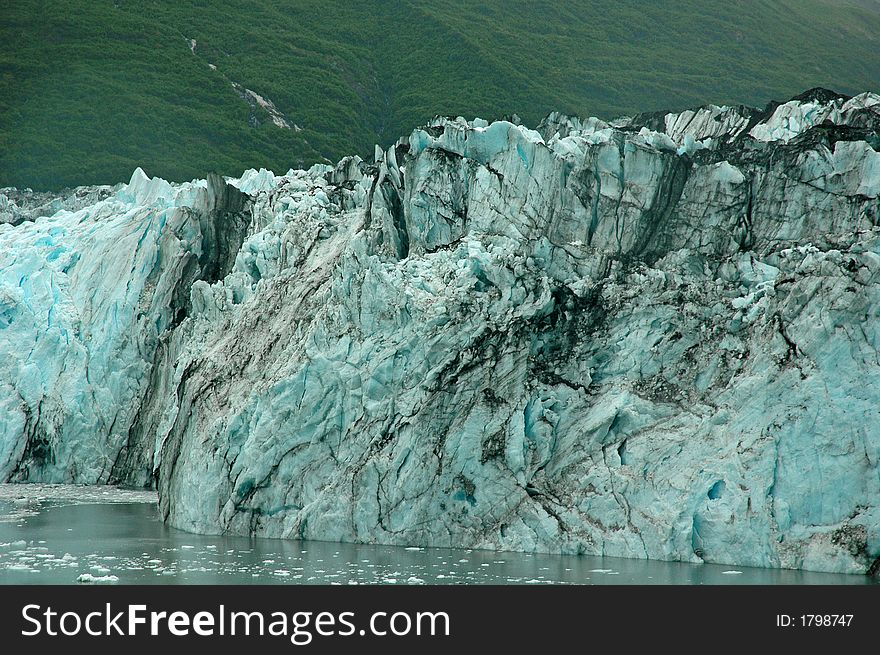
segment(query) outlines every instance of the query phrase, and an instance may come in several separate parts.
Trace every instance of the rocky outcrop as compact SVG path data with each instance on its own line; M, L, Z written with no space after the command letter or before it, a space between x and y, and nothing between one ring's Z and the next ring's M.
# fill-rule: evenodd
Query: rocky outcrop
M877 356L880 259L880 96L847 97L816 90L764 110L711 106L677 114L642 115L609 123L552 114L534 131L512 123L438 119L366 162L357 157L280 176L255 170L227 183L218 178L175 186L136 173L131 184L91 207L0 229L0 403L0 476L16 480L156 482L167 522L185 530L397 544L582 553L866 573L880 554L880 360Z

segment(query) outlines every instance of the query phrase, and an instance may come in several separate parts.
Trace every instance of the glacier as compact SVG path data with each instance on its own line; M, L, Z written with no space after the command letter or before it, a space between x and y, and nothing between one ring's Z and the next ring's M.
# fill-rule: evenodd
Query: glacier
M173 184L136 170L128 184L80 189L58 198L3 188L0 199L0 481L155 486L163 518L172 526L194 532L389 544L585 554L874 574L880 565L880 95L846 96L817 89L763 109L711 105L678 113L654 112L607 121L551 114L533 130L515 122L438 117L367 161L358 156L281 175L266 170Z

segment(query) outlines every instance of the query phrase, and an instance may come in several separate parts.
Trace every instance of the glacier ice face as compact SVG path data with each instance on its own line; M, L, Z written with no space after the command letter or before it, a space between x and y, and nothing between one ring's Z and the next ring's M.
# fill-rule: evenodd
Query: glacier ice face
M150 179L138 168L129 183L104 200L74 212L65 211L0 232L0 322L3 350L0 373L4 410L0 425L0 479L52 482L106 482L114 476L113 468L126 445L148 386L155 352L161 350L162 336L186 314L192 282L213 272L215 250L224 246L213 220L229 218L216 205L221 181L175 187L162 180Z
M92 206L0 229L0 403L0 479L156 482L165 519L183 530L397 544L564 552L854 572L871 569L880 554L880 362L877 358L880 250L877 134L880 99L870 93L851 99L814 93L764 111L712 106L678 114L642 115L609 123L551 114L535 131L510 122L438 118L367 162L356 156L305 171L249 171L240 178L172 185L136 172L130 184Z

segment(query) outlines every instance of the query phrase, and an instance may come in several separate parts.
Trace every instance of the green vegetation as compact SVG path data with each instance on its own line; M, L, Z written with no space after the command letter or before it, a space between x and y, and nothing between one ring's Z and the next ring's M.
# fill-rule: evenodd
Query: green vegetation
M708 102L762 104L771 98L786 98L815 85L849 92L877 89L880 76L880 4L875 0L566 0L493 0L476 4L465 0L251 0L66 0L0 0L0 184L41 189L126 180L136 166L175 181L202 176L210 169L229 175L261 165L279 172L351 153L369 154L374 143L386 144L438 113L493 118L515 112L532 125L550 110L609 117L635 111L686 107ZM232 87L233 81L269 99L300 130L278 128L263 108L252 108Z

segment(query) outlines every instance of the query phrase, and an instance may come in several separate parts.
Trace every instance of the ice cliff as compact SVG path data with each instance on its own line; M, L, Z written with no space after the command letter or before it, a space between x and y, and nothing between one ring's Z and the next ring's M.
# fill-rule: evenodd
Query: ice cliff
M0 226L0 480L157 485L164 518L182 530L379 543L578 553L863 573L880 569L880 96L868 93L851 98L818 89L765 109L709 106L676 114L656 113L608 122L551 114L534 131L513 123L438 118L367 162L357 157L280 176L264 170L174 185L136 171L130 183L49 201L3 190Z

